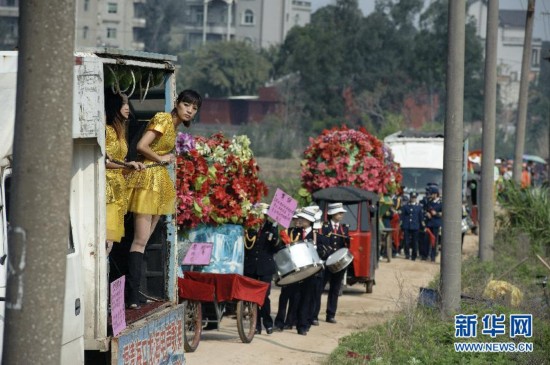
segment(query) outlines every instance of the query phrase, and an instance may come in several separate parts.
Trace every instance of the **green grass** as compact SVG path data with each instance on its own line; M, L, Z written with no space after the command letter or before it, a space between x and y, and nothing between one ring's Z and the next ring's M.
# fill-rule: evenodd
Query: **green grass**
M296 158L292 159L278 159L262 157L258 157L256 160L260 169L259 177L268 186L269 192L268 196L263 200L269 203L272 199L278 187L296 199L298 198L298 191L301 186L300 169L300 159Z
M455 353L453 342L467 342L454 337L454 319L443 319L438 310L419 306L414 303L403 305L401 311L388 322L342 338L338 347L324 363L329 364L464 364L472 365L491 364L550 364L550 306L545 304L543 288L535 283L537 275L550 276L550 272L541 263L535 255L546 252L550 235L550 212L543 194L548 194L548 190L524 191L512 187L503 203L504 213L499 219L499 229L495 237L495 258L493 262L482 262L475 257L471 257L464 261L462 267L462 293L475 299L461 302L461 314L478 314L478 335L471 342L533 342L533 353ZM533 337L526 339L522 337L509 338L508 333L494 338L481 334L483 314L506 314L506 328L509 328L509 314L533 314ZM504 280L520 289L524 297L518 308L512 308L507 298L497 298L490 301L482 299L485 286L492 279ZM440 286L438 277L429 286L434 289Z

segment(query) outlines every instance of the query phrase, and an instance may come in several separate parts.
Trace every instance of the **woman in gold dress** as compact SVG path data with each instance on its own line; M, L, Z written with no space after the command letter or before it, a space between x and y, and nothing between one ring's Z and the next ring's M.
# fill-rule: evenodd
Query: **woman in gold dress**
M129 162L125 162L126 157L128 150L125 133L126 129L126 125L130 112L127 95L121 94L114 94L108 90L105 95L106 119L106 129L105 146L107 158L106 159L106 200L107 256L112 248L113 242L119 242L124 235L124 218L127 208L127 194L126 181L122 171L135 170L140 170L145 167L143 164L135 161Z
M166 165L174 163L177 157L173 154L176 140L176 131L181 122L188 128L202 104L202 98L198 93L192 90L184 90L178 95L175 105L171 113L159 112L150 120L144 133L137 145L137 151L143 157L146 170L130 174L128 181L128 191L129 201L128 210L134 213L134 236L129 255L128 296L128 307L135 309L140 307L139 289L141 276L141 266L146 245L161 215L170 215L175 213L175 186L169 175Z

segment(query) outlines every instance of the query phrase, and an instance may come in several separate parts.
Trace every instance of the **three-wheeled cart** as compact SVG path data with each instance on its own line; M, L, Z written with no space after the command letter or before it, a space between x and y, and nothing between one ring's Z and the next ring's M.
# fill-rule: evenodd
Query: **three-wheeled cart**
M179 297L185 304L184 339L184 347L186 351L191 352L195 351L199 344L203 327L208 328L210 324L215 324L218 329L228 303L234 303L236 307L237 330L242 343L250 343L253 339L255 334L257 315L257 307L263 305L269 284L237 274L226 274L191 272L185 272L183 278L178 278L178 285ZM215 317L203 317L203 310L206 312L215 313Z
M380 239L380 234L378 226L378 204L379 198L376 193L353 187L339 187L341 186L322 189L317 191L312 194L313 199L321 208L326 216L327 207L329 203L336 202L342 202L347 212L344 216L343 223L349 225L350 245L349 249L354 258L352 264L348 266L346 274L346 284L351 285L358 283L365 284L367 293L372 293L375 282L375 270L377 266L377 259L379 255L378 248L378 243Z

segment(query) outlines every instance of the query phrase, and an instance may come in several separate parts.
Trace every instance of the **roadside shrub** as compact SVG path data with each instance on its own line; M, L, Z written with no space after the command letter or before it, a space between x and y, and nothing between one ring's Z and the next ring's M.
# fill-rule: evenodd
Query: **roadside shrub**
M402 308L401 312L388 322L361 332L355 333L341 339L339 346L326 361L326 365L339 364L351 365L366 364L474 364L478 365L539 364L547 364L550 357L550 304L546 301L542 287L536 284L536 277L540 275L548 275L548 271L538 260L528 247L523 247L524 243L508 230L500 230L495 237L495 260L491 262L482 262L476 257L471 257L463 261L462 272L462 288L463 299L461 307L461 314L478 314L478 336L468 341L455 338L454 319L442 319L439 310L418 306L414 302ZM533 314L533 338L510 338L508 333L492 338L481 333L483 314L506 314L506 325L509 326L509 314ZM533 342L533 353L456 353L453 342ZM503 300L486 300L482 298L483 289L491 279L505 280L518 287L522 291L524 299L518 308L512 308ZM435 289L439 287L439 276L428 286Z
M499 196L499 203L504 210L503 214L498 217L501 229L524 232L528 234L531 240L533 252L546 254L550 246L550 189L547 187L523 189L513 182L509 181L504 184L503 192Z

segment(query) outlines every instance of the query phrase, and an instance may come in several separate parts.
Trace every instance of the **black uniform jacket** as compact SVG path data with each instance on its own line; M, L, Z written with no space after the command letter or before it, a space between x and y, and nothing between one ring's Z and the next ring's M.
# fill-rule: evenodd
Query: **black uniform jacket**
M277 269L273 257L273 255L277 250L278 235L277 226L267 220L259 230L251 229L247 230L245 237L245 247L244 270L245 274L261 276L276 274Z
M330 221L328 222L324 222L321 228L320 233L317 237L317 250L320 258L325 260L333 253L339 249L345 247L349 247L350 242L349 233L349 226L345 224L340 223L337 231L334 230Z

